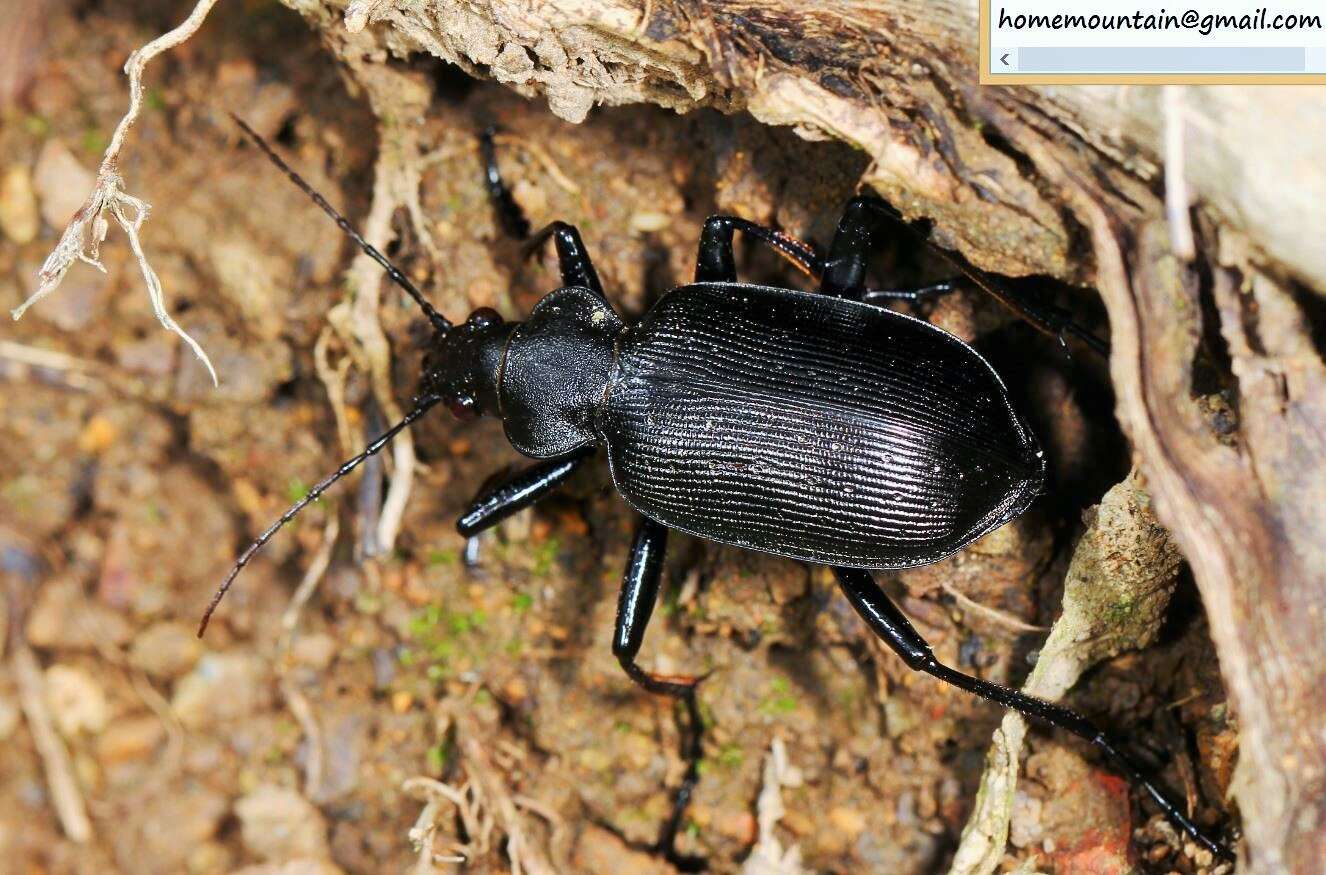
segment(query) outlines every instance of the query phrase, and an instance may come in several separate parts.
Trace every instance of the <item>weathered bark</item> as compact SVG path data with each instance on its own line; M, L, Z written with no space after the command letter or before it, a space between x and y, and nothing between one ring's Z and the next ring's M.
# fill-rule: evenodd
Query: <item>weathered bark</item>
M1234 791L1246 827L1248 872L1317 872L1326 851L1326 588L1326 442L1326 373L1300 304L1326 289L1326 251L1315 240L1326 223L1326 175L1317 164L1326 142L1326 93L1304 89L1188 88L1169 107L1169 123L1180 125L1183 173L1202 233L1195 266L1173 255L1161 195L1163 118L1159 89L979 87L976 83L976 3L852 2L809 4L775 0L573 0L536 4L512 0L357 0L347 12L335 0L284 0L322 28L341 55L366 60L375 52L427 52L546 100L556 114L577 122L597 103L650 102L682 110L707 105L859 146L873 159L864 179L907 214L933 219L938 239L988 269L1010 274L1042 273L1097 285L1110 313L1117 411L1160 512L1195 571L1242 734L1242 757ZM1202 295L1209 293L1229 357L1237 423L1220 427L1196 397L1191 371L1202 328Z

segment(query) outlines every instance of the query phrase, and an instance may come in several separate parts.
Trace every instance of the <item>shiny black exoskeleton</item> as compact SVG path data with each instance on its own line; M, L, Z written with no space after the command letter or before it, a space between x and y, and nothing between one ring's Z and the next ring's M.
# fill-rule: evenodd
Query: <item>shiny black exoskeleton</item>
M734 217L714 216L703 227L694 282L669 291L633 326L612 308L575 228L555 222L530 238L530 249L554 241L564 285L540 300L524 322L508 323L486 308L454 326L432 308L414 286L246 128L255 141L418 302L434 328L415 407L401 422L308 493L244 553L218 593L207 615L251 556L287 520L434 405L443 402L459 416L495 415L514 449L539 462L476 497L457 525L461 535L474 536L550 493L601 448L618 492L641 516L620 595L612 648L628 675L648 690L681 698L691 714L690 772L662 841L668 850L695 776L700 741L694 677L655 675L635 663L658 594L668 531L674 529L718 542L832 567L845 596L874 632L913 668L1078 735L1091 743L1151 797L1176 825L1215 854L1230 853L1203 833L1098 727L1069 710L939 664L927 643L876 584L869 570L925 565L949 555L1022 513L1044 487L1044 455L992 367L971 346L925 322L879 307L876 301L945 293L952 284L889 292L867 290L865 260L896 218L880 200L864 195L849 202L826 259L797 239ZM738 282L732 248L736 230L769 245L819 282L819 294ZM484 139L487 178L507 229L528 228L502 187L489 138Z

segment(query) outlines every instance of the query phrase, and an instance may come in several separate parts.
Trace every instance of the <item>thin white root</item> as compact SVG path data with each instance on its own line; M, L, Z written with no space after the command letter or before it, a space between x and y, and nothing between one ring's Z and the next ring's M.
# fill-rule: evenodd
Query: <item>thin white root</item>
M743 875L804 875L808 871L803 866L799 847L794 845L785 850L775 833L776 826L786 813L781 792L783 787L794 788L801 785L803 779L800 770L790 764L782 738L775 737L763 767L761 789L756 803L758 831L758 840L741 869Z
M1167 85L1162 88L1162 111L1164 122L1164 168L1165 206L1173 254L1190 263L1195 257L1195 240L1189 213L1191 203L1186 181L1185 162L1185 115L1182 86Z
M166 310L163 288L141 245L139 232L150 211L150 205L128 194L118 170L119 157L126 135L139 116L143 100L142 73L147 63L157 55L186 41L198 30L217 0L200 0L184 22L131 54L124 68L129 79L130 107L118 124L103 158L94 188L88 199L71 220L39 272L37 290L11 313L16 321L33 305L54 291L75 261L82 261L106 272L99 256L99 248L109 229L108 213L125 232L145 280L153 311L163 327L179 336L206 367L215 386L219 381L215 369L200 345L177 324Z
M282 638L279 646L282 652L288 651L296 630L303 609L314 593L323 577L328 569L340 530L339 517L332 511L325 526L321 544L295 592L292 596L281 618Z
M69 753L54 729L45 701L41 668L25 641L17 640L13 644L10 665L19 690L19 698L35 745L44 765L51 801L63 830L70 840L82 844L89 842L93 837L92 827L82 795L74 775Z
M974 600L960 591L946 580L942 585L943 590L964 608L980 615L997 624L1016 632L1041 632L1048 631L1049 627L1030 624L1011 614L988 606Z

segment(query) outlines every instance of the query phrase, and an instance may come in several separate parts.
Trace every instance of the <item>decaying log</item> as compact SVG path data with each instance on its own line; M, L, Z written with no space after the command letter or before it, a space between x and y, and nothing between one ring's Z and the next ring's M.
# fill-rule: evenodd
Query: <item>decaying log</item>
M976 3L970 2L727 0L354 0L284 0L322 30L339 55L366 63L423 51L547 101L553 113L578 122L597 104L648 102L680 110L708 106L854 144L873 159L864 180L910 216L933 219L937 239L990 270L1008 274L1045 274L1098 287L1110 314L1118 414L1160 511L1195 572L1241 729L1241 760L1234 791L1245 824L1248 872L1317 872L1326 852L1326 458L1326 374L1303 307L1326 290L1326 249L1317 241L1326 222L1326 91L1302 89L1186 88L1165 101L1156 87L981 87L976 84ZM1191 367L1202 329L1205 298L1228 352L1234 412L1215 418L1195 395ZM1195 264L1176 256L1162 192L1166 178L1179 222L1191 213L1198 234Z

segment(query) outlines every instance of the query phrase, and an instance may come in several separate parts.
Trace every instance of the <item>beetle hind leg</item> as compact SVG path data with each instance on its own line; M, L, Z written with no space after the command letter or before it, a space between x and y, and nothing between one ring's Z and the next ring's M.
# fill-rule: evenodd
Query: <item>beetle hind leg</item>
M656 848L670 860L686 868L696 861L679 857L675 849L675 839L699 776L699 764L702 753L702 724L695 690L703 676L697 677L655 674L641 669L636 661L660 589L668 529L654 520L643 517L634 539L618 603L613 640L613 652L628 675L638 684L650 692L676 698L686 707L688 728L684 734L682 753L687 762L687 770L675 795L672 814L662 828Z
M1029 717L1073 733L1096 747L1113 768L1145 792L1175 826L1217 857L1234 861L1233 851L1208 835L1185 814L1183 808L1169 797L1106 733L1087 719L1064 707L964 673L938 662L926 641L878 586L868 570L834 567L833 571L843 592L853 607L875 634L900 656L910 668L921 671L976 695L1017 711Z

